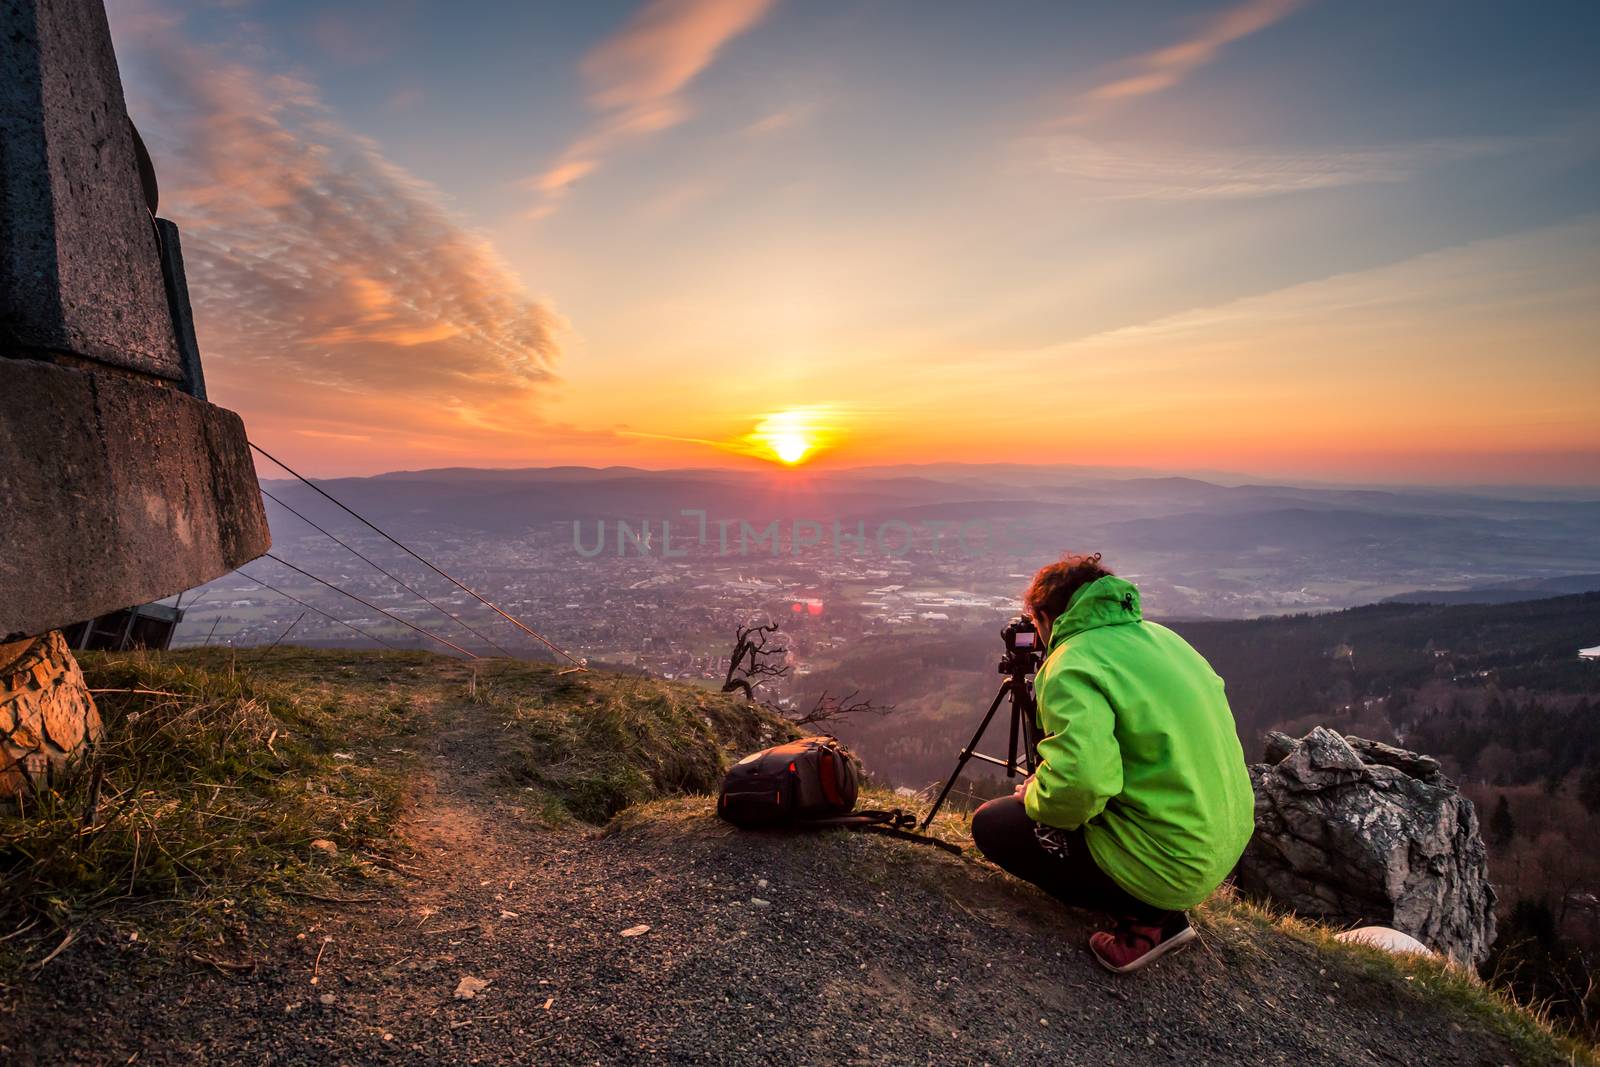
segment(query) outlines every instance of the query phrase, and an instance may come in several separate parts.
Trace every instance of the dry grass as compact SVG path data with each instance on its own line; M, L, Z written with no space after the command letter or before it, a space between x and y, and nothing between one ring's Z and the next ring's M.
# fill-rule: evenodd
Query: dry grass
M599 824L631 805L666 796L715 793L732 758L793 737L794 729L774 716L720 694L646 678L594 673L565 673L539 665L497 663L480 668L470 698L501 716L509 735L500 773L503 782L535 791L554 822L566 817Z
M283 648L235 655L226 651L85 657L84 669L107 720L98 751L17 808L0 807L0 953L35 966L94 914L148 908L180 934L196 934L297 893L346 894L352 880L382 876L373 862L388 845L415 757L394 750L409 733L437 728L454 714L489 712L505 732L485 754L499 780L534 800L551 821L611 822L612 831L651 822L690 820L713 826L706 800L670 798L714 792L730 759L791 736L788 726L716 693L648 679L595 673L566 675L546 665L496 661L471 668L426 654L320 652ZM1596 1063L1595 1049L1558 1031L1537 1007L1521 1006L1465 969L1337 941L1332 930L1222 894L1197 909L1196 922L1210 941L1243 959L1279 952L1285 937L1320 955L1331 972L1386 985L1396 997L1492 1026L1532 1060ZM880 838L885 880L915 877L928 850ZM966 815L949 811L934 822L932 835L963 848L968 863L984 864L972 850ZM892 793L867 789L861 807L892 808L909 804ZM322 838L339 849L332 858L310 846ZM857 873L877 877L869 863Z
M293 892L337 894L340 881L375 873L357 852L385 837L399 809L407 760L360 745L377 718L387 719L385 734L404 724L404 708L359 705L257 680L222 654L207 656L85 656L83 666L106 726L98 745L45 786L0 809L0 936L21 933L4 946L13 953L35 953L110 904L126 908L156 906L174 934L197 934L253 905ZM336 854L312 847L313 841L333 842Z
M1207 938L1222 943L1247 958L1271 952L1271 934L1281 935L1315 950L1328 964L1360 980L1386 984L1398 1000L1415 1002L1420 1010L1446 1010L1465 1020L1469 1019L1502 1034L1528 1062L1568 1062L1578 1066L1600 1064L1600 1051L1559 1024L1540 1006L1519 1003L1507 990L1487 984L1473 970L1437 957L1399 956L1369 945L1338 940L1335 929L1256 902L1244 901L1225 887L1193 913L1195 924Z

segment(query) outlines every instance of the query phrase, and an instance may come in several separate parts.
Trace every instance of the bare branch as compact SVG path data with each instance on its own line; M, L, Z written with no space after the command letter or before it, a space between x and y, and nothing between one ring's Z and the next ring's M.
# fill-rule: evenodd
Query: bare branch
M791 721L799 725L810 725L857 716L882 716L895 711L895 705L880 705L868 699L856 699L859 691L854 691L843 697L836 697L826 692L819 696L811 709L798 717L791 717Z

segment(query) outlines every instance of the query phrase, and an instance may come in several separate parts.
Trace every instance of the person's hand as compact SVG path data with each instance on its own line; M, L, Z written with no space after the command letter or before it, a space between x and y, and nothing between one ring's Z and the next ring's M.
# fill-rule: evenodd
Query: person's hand
M1015 787L1013 795L1016 799L1023 799L1027 789L1032 780L1032 775L1026 777Z

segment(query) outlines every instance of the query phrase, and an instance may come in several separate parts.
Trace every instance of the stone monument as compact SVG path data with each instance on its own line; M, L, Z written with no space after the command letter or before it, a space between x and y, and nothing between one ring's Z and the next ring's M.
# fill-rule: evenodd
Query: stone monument
M95 737L100 719L58 629L66 625L179 592L226 573L269 548L268 531L242 421L233 413L206 402L176 226L158 217L156 176L126 110L102 0L0 0L0 509L0 794L15 790Z

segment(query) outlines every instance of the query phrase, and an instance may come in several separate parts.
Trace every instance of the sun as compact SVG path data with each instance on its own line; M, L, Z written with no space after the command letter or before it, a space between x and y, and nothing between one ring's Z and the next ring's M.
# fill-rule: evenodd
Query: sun
M826 410L819 407L797 407L771 413L762 417L751 433L744 438L744 448L748 453L789 466L797 466L809 460L830 441L832 433L825 420Z
M782 433L769 439L768 443L776 457L786 464L795 465L802 461L811 450L811 444L801 433Z

